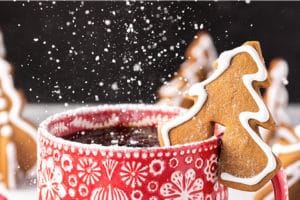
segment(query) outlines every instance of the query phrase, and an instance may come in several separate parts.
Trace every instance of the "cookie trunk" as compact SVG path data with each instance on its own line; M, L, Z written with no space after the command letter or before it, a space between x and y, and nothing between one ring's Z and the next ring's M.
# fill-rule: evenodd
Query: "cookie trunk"
M268 182L277 172L280 168L280 161L273 155L276 160L276 168L270 172L266 173L264 178L255 183L248 182L247 179L251 178L256 176L267 168L268 158L263 149L259 146L257 144L247 132L243 132L235 133L238 129L233 130L227 129L226 130L223 137L223 141L227 141L222 143L221 150L218 172L219 180L225 185L230 185L230 187L241 190L250 191L256 191ZM224 173L231 174L238 178L245 178L245 182L238 182L233 179L230 181L222 179L222 174ZM238 133L240 139L236 141L235 137Z

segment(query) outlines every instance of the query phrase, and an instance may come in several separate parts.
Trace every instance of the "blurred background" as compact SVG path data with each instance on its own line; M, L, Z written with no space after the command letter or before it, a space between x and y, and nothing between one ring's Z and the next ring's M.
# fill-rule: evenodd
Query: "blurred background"
M288 89L291 103L300 103L300 93L297 89L300 85L300 67L298 63L300 59L300 2L150 2L145 2L0 2L0 26L4 34L4 40L7 52L7 58L14 66L15 86L23 90L29 103L123 103L127 102L136 103L152 103L157 100L156 91L164 82L170 79L177 70L184 59L184 52L188 45L199 31L206 31L211 34L219 53L238 46L248 40L260 40L267 66L272 58L282 57L288 61L290 68Z

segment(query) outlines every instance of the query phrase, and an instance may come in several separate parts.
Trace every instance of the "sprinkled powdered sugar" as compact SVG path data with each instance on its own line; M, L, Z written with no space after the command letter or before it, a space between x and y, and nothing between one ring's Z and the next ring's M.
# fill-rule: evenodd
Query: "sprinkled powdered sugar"
M144 126L156 124L162 120L170 119L179 113L182 113L186 110L178 107L162 106L155 105L135 104L119 104L117 105L102 105L95 107L90 107L80 108L56 114L48 118L42 122L38 130L39 140L48 141L59 146L61 145L67 147L71 146L80 148L96 150L118 150L126 148L129 151L134 150L139 147L134 147L115 146L111 147L103 146L95 144L84 144L71 142L58 137L55 133L51 132L55 126L59 124L64 122L64 120L72 116L85 114L90 113L99 113L107 111L113 111L117 112L121 110L126 113L129 110L138 112L139 111L151 111L154 121L147 122L147 124L143 124ZM158 148L162 149L167 148L180 148L185 145L176 145L171 147L146 147L149 148L154 149ZM75 131L70 131L71 127L67 126L65 132L59 134L63 135L66 133L71 133ZM201 141L201 143L209 142L216 139L216 137L212 137L204 141ZM156 115L159 118L155 118ZM140 124L137 121L136 124ZM185 144L190 145L192 144Z
M259 121L264 122L269 119L269 114L267 109L262 100L256 92L252 86L252 81L262 81L266 80L267 76L267 72L259 56L254 48L248 45L244 45L235 49L223 52L220 56L218 60L218 66L217 70L213 73L207 79L202 82L195 84L190 88L189 93L190 96L197 96L198 98L194 105L185 113L179 117L175 118L169 122L165 124L162 128L162 135L165 145L170 146L169 132L172 128L177 126L189 120L199 112L203 106L207 98L207 93L205 89L205 86L216 79L218 77L229 67L232 57L239 53L246 52L253 58L256 63L258 67L258 72L254 74L243 75L243 81L246 87L249 91L259 107L259 111L257 113L251 112L242 112L239 117L242 125L248 132L255 141L266 155L268 160L265 168L261 172L254 176L249 178L240 178L228 173L221 173L221 179L236 182L249 185L255 185L276 168L276 162L275 158L272 153L271 149L261 140L254 130L250 127L249 122L250 119L255 119Z

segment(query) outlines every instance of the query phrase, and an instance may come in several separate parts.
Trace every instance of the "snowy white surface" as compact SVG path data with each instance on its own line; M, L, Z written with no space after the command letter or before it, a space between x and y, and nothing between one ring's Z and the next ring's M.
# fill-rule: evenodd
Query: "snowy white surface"
M59 104L28 104L25 108L23 115L28 119L37 124L38 124L46 118L52 114L75 108L81 107L84 105L69 105L67 106ZM26 182L20 186L20 188L14 190L6 191L0 186L0 192L5 194L8 198L8 200L13 200L28 199L33 200L37 199L37 191L35 185L29 184ZM229 189L229 200L240 200L242 196L244 200L252 200L254 193L235 190ZM290 104L287 110L294 124L300 124L300 104ZM89 105L92 106L94 105Z

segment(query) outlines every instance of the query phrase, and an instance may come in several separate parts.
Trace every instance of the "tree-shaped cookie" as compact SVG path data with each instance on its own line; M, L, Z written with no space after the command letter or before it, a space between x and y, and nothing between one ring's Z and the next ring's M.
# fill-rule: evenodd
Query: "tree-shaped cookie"
M270 86L266 90L264 96L264 100L271 113L276 124L276 129L272 131L268 131L262 130L262 136L264 136L267 143L271 145L279 139L285 139L287 142L292 143L299 142L300 137L297 133L297 126L291 125L291 121L288 115L286 110L288 105L288 99L289 97L288 92L285 86L287 83L288 69L288 65L286 61L280 58L278 58L271 61L270 66L268 70Z
M21 118L22 111L24 102L24 98L21 92L16 90L14 87L12 73L12 68L8 62L7 63L1 55L0 58L0 183L4 184L7 188L12 188L16 186L16 174L20 172L26 175L33 170L36 164L37 155L36 154L37 150L36 139L36 128L30 123Z
M274 123L262 99L259 88L267 85L267 73L261 52L259 42L247 42L242 46L222 53L217 62L217 69L207 79L202 82L194 84L189 90L189 95L194 98L194 105L185 113L161 125L158 130L159 134L160 144L166 146L204 140L214 135L214 127L216 123L223 125L225 129L222 142L218 172L220 181L228 186L244 190L254 191L261 187L276 174L279 168L279 162L272 152L268 145L264 143L259 134L258 127L261 126L267 129L274 129Z
M296 200L300 199L300 191L299 193L300 185L300 139L299 130L297 130L299 126L293 126L286 111L288 103L288 92L285 86L287 82L288 69L288 65L286 61L280 58L272 60L268 71L269 75L270 85L267 89L264 96L264 100L273 115L274 120L276 121L276 128L272 131L262 131L262 135L266 134L265 141L269 143L272 147L273 151L278 155L281 161L288 179L289 199L292 200ZM272 198L273 194L273 189L271 183L269 183L256 193L255 200L267 200Z
M193 42L189 46L185 54L185 62L180 66L179 70L173 78L168 82L161 87L158 92L159 98L158 104L180 106L187 108L191 106L193 102L190 99L184 98L182 94L193 84L200 81L204 80L212 70L212 65L216 58L217 54L212 40L208 33L200 32L195 38Z

